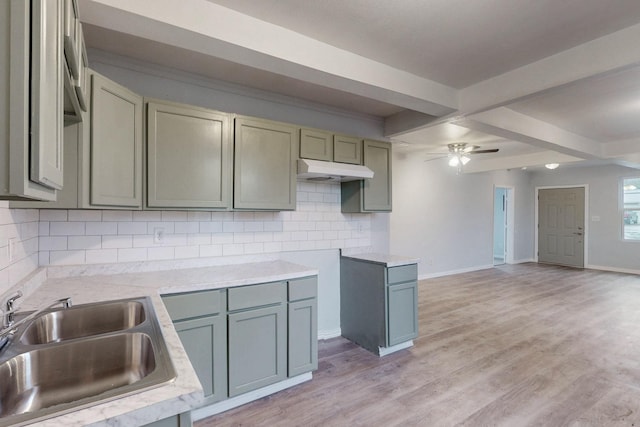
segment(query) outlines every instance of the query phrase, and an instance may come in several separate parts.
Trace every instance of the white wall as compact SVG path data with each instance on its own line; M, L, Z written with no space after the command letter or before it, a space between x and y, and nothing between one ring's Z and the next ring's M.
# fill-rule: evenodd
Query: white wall
M640 242L626 241L622 240L622 219L620 182L622 178L635 177L640 176L640 170L611 165L609 166L579 167L561 167L553 171L542 171L532 174L532 186L537 187L571 185L588 185L588 210L585 216L587 228L587 267L625 271L640 273ZM599 221L593 218L599 216Z
M447 165L446 161L434 161L425 163L420 153L405 153L396 150L393 161L394 177L393 185L394 209L390 217L390 249L393 254L420 257L419 276L425 277L489 267L493 265L493 185L514 187L515 217L514 232L514 262L533 259L533 196L528 173L518 170L456 175L455 170Z
M8 201L0 201L0 295L37 268L38 264L38 211L33 209L8 209ZM12 261L9 256L9 242L11 238L13 242Z

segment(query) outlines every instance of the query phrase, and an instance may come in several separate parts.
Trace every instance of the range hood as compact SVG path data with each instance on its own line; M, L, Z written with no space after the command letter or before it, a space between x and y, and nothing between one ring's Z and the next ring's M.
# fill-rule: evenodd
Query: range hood
M298 179L313 181L336 182L342 182L366 179L370 179L374 177L374 172L366 166L332 162L304 159L298 159Z

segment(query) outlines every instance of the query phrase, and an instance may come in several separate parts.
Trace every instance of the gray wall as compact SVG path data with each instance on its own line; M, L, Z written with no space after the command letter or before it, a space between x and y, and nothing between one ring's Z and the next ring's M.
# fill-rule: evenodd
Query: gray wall
M393 183L394 209L390 217L390 249L393 254L420 257L419 274L421 278L490 267L493 262L493 198L494 185L513 187L515 210L514 235L514 262L528 261L533 258L533 193L528 172L518 170L456 175L454 169L449 167L445 160L425 163L420 153L403 153L398 150L394 153L394 179Z
M585 217L587 233L586 263L588 267L604 269L610 269L640 273L640 242L624 241L622 237L622 219L620 182L623 178L636 177L640 176L640 170L611 165L609 166L579 167L561 167L553 171L541 171L532 174L532 185L536 187L574 185L588 185L588 205Z

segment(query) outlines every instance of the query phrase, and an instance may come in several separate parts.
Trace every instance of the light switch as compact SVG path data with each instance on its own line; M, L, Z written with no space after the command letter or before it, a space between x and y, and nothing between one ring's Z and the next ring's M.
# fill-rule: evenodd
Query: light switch
M597 216L595 215L591 217L592 222L599 222L600 220L600 216Z

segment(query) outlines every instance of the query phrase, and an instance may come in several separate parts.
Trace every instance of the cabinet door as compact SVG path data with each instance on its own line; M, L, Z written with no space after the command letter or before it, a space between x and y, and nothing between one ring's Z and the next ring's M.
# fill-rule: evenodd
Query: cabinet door
M341 190L342 212L347 213L370 212L390 212L392 209L392 166L391 143L372 141L364 141L363 146L363 164L373 170L374 176L372 179L348 182L342 183Z
M411 282L402 284L387 286L387 346L392 346L412 339L417 337L418 328L417 305L417 282Z
M63 14L62 0L53 0L49 1L31 1L31 93L30 112L31 134L30 179L47 187L60 190L63 185L63 105L64 93L63 66L64 62L62 36Z
M90 176L90 201L91 205L135 208L142 207L142 97L115 83L97 74L92 74Z
M209 404L227 398L226 341L226 319L221 315L175 322L175 328L196 373L203 387L205 397Z
M317 299L312 299L304 300L288 303L288 376L291 377L317 369Z
M278 382L286 378L287 360L287 344L286 309L284 305L278 305L269 307L228 314L229 397L231 397Z
M298 130L293 126L250 118L240 117L235 119L235 158L234 181L234 200L233 204L235 209L272 210L294 210L296 206L296 163L298 147Z
M145 425L145 427L190 427L193 425L191 415L188 411L187 413L183 413L148 424Z
M230 122L227 114L179 105L149 102L148 107L147 136L148 192L147 203L149 207L194 208L226 208L230 206L231 188L230 165L231 159Z
M311 159L325 161L333 161L333 143L331 133L323 131L304 128L300 130L300 158Z
M356 137L353 137L341 135L334 135L334 161L336 162L362 165L362 140Z

